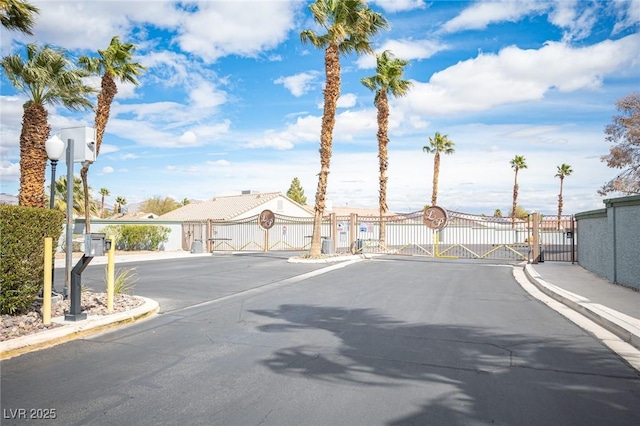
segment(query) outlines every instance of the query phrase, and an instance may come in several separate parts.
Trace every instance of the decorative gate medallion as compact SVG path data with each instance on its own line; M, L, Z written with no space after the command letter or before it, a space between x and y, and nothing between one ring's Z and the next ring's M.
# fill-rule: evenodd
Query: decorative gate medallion
M275 221L275 216L273 212L269 210L263 210L258 217L258 224L262 229L267 230L271 228L274 225Z
M423 211L423 220L424 224L428 227L432 229L437 230L441 229L445 227L447 223L448 217L447 211L445 209L438 206L432 206Z

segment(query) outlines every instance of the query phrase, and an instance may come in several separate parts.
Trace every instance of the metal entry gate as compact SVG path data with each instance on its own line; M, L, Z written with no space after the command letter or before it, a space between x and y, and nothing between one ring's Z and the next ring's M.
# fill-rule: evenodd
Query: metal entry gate
M392 254L450 258L529 260L532 255L534 225L531 216L526 219L499 218L448 211L448 223L446 227L437 231L429 228L423 223L421 210L413 213L390 215L381 219L377 216L337 216L333 214L324 217L321 232L324 247L330 245L334 253L369 253ZM183 239L186 250L195 240L202 239L207 251L304 251L310 248L313 225L313 218L296 218L276 214L273 227L268 230L261 229L258 225L258 215L234 221L210 221L185 223ZM538 230L541 255L540 260L574 261L576 243L575 222L572 216L563 216L559 222L557 218L545 217L540 220ZM384 235L384 240L379 239L382 231Z

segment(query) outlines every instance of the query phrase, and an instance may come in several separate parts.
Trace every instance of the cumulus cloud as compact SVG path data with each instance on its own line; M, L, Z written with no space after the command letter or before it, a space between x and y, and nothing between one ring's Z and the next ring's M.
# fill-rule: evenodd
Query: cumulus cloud
M295 26L295 14L303 4L295 1L279 1L275 2L252 2L249 8L245 2L202 2L198 4L198 9L192 12L183 20L177 40L183 50L197 55L207 62L214 62L222 56L233 55L256 57L264 51L275 47L286 39Z
M488 25L501 22L516 22L528 15L545 11L548 7L547 2L538 2L527 0L499 0L501 1L481 2L474 3L454 18L448 21L443 25L442 30L448 33L467 30L480 30L485 29Z
M104 174L109 174L114 172L114 168L110 166L106 166L102 168L101 172Z
M290 91L293 96L299 97L310 91L315 85L316 81L320 75L320 73L316 71L307 71L290 76L277 78L274 82L276 84L280 84Z
M522 49L514 46L508 47L495 54L481 54L476 58L461 62L433 75L428 83L416 82L407 96L399 101L412 110L432 114L447 114L469 111L481 111L501 104L542 99L549 90L568 92L584 89L592 90L601 86L604 77L625 68L636 66L640 63L640 34L635 34L616 41L607 40L594 45L580 48L573 48L565 43L556 42L548 43L540 50Z
M579 2L576 0L560 0L555 3L554 7L549 14L549 21L555 25L566 30L563 37L564 41L580 40L590 35L593 27L596 24L598 15L598 4L589 5L585 2Z
M374 0L370 2L380 7L386 12L392 13L412 10L417 9L422 9L428 7L424 0Z
M448 45L435 41L429 40L398 39L400 40L388 40L375 52L379 54L387 50L391 51L395 57L409 61L426 59L441 51L448 49ZM356 63L359 69L376 68L376 59L374 55L364 55L359 57Z

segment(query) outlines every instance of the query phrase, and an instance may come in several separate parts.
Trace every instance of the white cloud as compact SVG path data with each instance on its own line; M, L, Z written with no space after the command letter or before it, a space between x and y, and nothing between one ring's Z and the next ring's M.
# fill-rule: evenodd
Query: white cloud
M426 59L441 51L448 49L448 45L430 40L422 40L403 39L399 40L388 40L375 52L379 54L387 50L391 51L395 57L409 61ZM367 68L376 68L376 59L374 55L362 55L356 62L357 66L362 69Z
M106 166L102 168L101 172L104 174L109 174L114 172L114 168L110 166Z
M386 12L392 13L412 10L417 9L422 9L427 7L425 0L372 0L371 3L379 6Z
M249 8L245 2L199 2L197 11L184 18L177 40L183 50L197 55L207 62L214 62L221 57L232 55L255 57L264 51L275 47L286 39L295 25L295 13L303 4L293 1L278 1L274 2L252 2Z
M4 160L0 160L0 181L4 182L5 181L13 181L18 178L19 178L20 174L20 167L19 163L13 163L9 161Z
M622 18L614 25L613 34L615 34L626 29L640 24L640 3L636 0L621 0L613 3L618 10L619 14Z
M290 76L284 77L280 77L273 82L276 84L281 84L290 91L293 96L299 97L310 91L315 85L316 81L320 75L320 73L316 71L307 71L309 72L304 72Z
M191 107L197 109L203 108L204 109L209 109L217 107L225 103L226 101L226 96L225 92L218 90L212 82L204 81L199 81L189 92L189 98L191 102ZM210 114L213 111L209 111Z
M555 25L566 30L563 37L564 41L580 40L590 35L593 27L597 21L598 13L597 4L589 5L585 2L579 2L576 0L557 0L549 14L549 21Z
M594 90L600 87L605 76L637 66L640 61L640 34L635 34L616 41L608 40L595 45L579 48L573 48L563 43L551 42L538 50L524 50L514 46L503 49L497 54L482 54L474 59L463 61L433 75L428 83L415 82L408 96L399 100L405 107L418 112L432 114L449 114L467 111L481 111L501 104L542 99L547 92L554 89L564 93L584 89Z
M529 0L498 0L500 1L481 2L477 2L462 11L459 15L445 23L442 28L446 32L454 32L468 30L480 30L485 29L488 25L501 22L516 22L529 14L542 12L548 8L547 2L537 2Z

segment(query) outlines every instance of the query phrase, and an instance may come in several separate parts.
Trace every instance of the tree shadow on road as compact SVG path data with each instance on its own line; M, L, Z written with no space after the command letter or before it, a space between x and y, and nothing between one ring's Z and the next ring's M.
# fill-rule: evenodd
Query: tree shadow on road
M310 339L310 343L280 348L261 363L276 373L332 382L391 388L407 387L411 384L426 384L424 394L425 402L411 413L390 421L386 424L533 424L640 424L640 376L602 346L584 343L592 340L582 332L559 340L544 336L507 334L484 328L436 324L412 324L396 320L370 309L354 309L305 305L282 305L276 310L253 310L254 314L273 319L273 323L260 325L257 330L267 333L313 333L324 331L330 333L330 340L323 344ZM304 336L297 336L297 341L304 340Z

